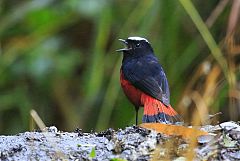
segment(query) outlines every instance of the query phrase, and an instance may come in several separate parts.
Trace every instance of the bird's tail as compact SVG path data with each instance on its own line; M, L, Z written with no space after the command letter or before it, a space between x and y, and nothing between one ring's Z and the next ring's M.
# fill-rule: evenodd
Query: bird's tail
M148 96L142 99L145 99L143 100L142 101L144 105L144 115L142 121L143 123L156 122L170 124L179 124L183 123L183 119L181 117L171 106L172 105L167 106L165 105L160 101L151 97Z

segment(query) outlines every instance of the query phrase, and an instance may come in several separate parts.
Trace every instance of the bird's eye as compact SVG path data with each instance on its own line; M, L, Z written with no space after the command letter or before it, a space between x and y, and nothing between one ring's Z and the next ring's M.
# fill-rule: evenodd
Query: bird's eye
M137 48L140 47L140 43L139 43L135 45Z

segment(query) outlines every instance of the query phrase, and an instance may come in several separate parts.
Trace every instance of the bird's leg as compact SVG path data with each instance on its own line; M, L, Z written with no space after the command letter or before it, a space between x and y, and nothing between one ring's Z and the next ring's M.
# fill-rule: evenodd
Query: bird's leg
M135 106L136 116L136 127L138 124L138 113L139 107Z

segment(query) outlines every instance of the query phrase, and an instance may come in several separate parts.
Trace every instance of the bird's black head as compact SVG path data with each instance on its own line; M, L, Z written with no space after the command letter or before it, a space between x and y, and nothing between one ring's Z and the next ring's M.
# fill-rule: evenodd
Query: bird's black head
M124 53L124 57L140 57L149 54L153 54L153 50L150 44L147 39L140 37L130 37L125 40L121 39L118 39L126 45L126 47L122 49L118 49L117 51L119 52L123 52Z

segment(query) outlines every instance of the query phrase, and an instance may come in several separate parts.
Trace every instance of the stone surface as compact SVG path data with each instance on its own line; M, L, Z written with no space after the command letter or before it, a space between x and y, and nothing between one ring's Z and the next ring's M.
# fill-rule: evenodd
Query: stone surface
M118 130L108 129L105 131L97 133L83 133L81 129L76 129L75 132L61 132L55 127L49 127L43 132L28 132L22 133L12 136L0 136L0 160L102 160L108 160L120 158L127 160L167 160L182 160L186 159L197 160L240 160L240 137L239 124L235 122L227 122L219 125L211 126L208 125L201 128L214 135L206 136L198 138L198 142L193 148L189 141L177 136L168 136L164 134L158 134L154 131L152 131L139 127L133 126ZM188 155L194 152L195 152L195 155Z

